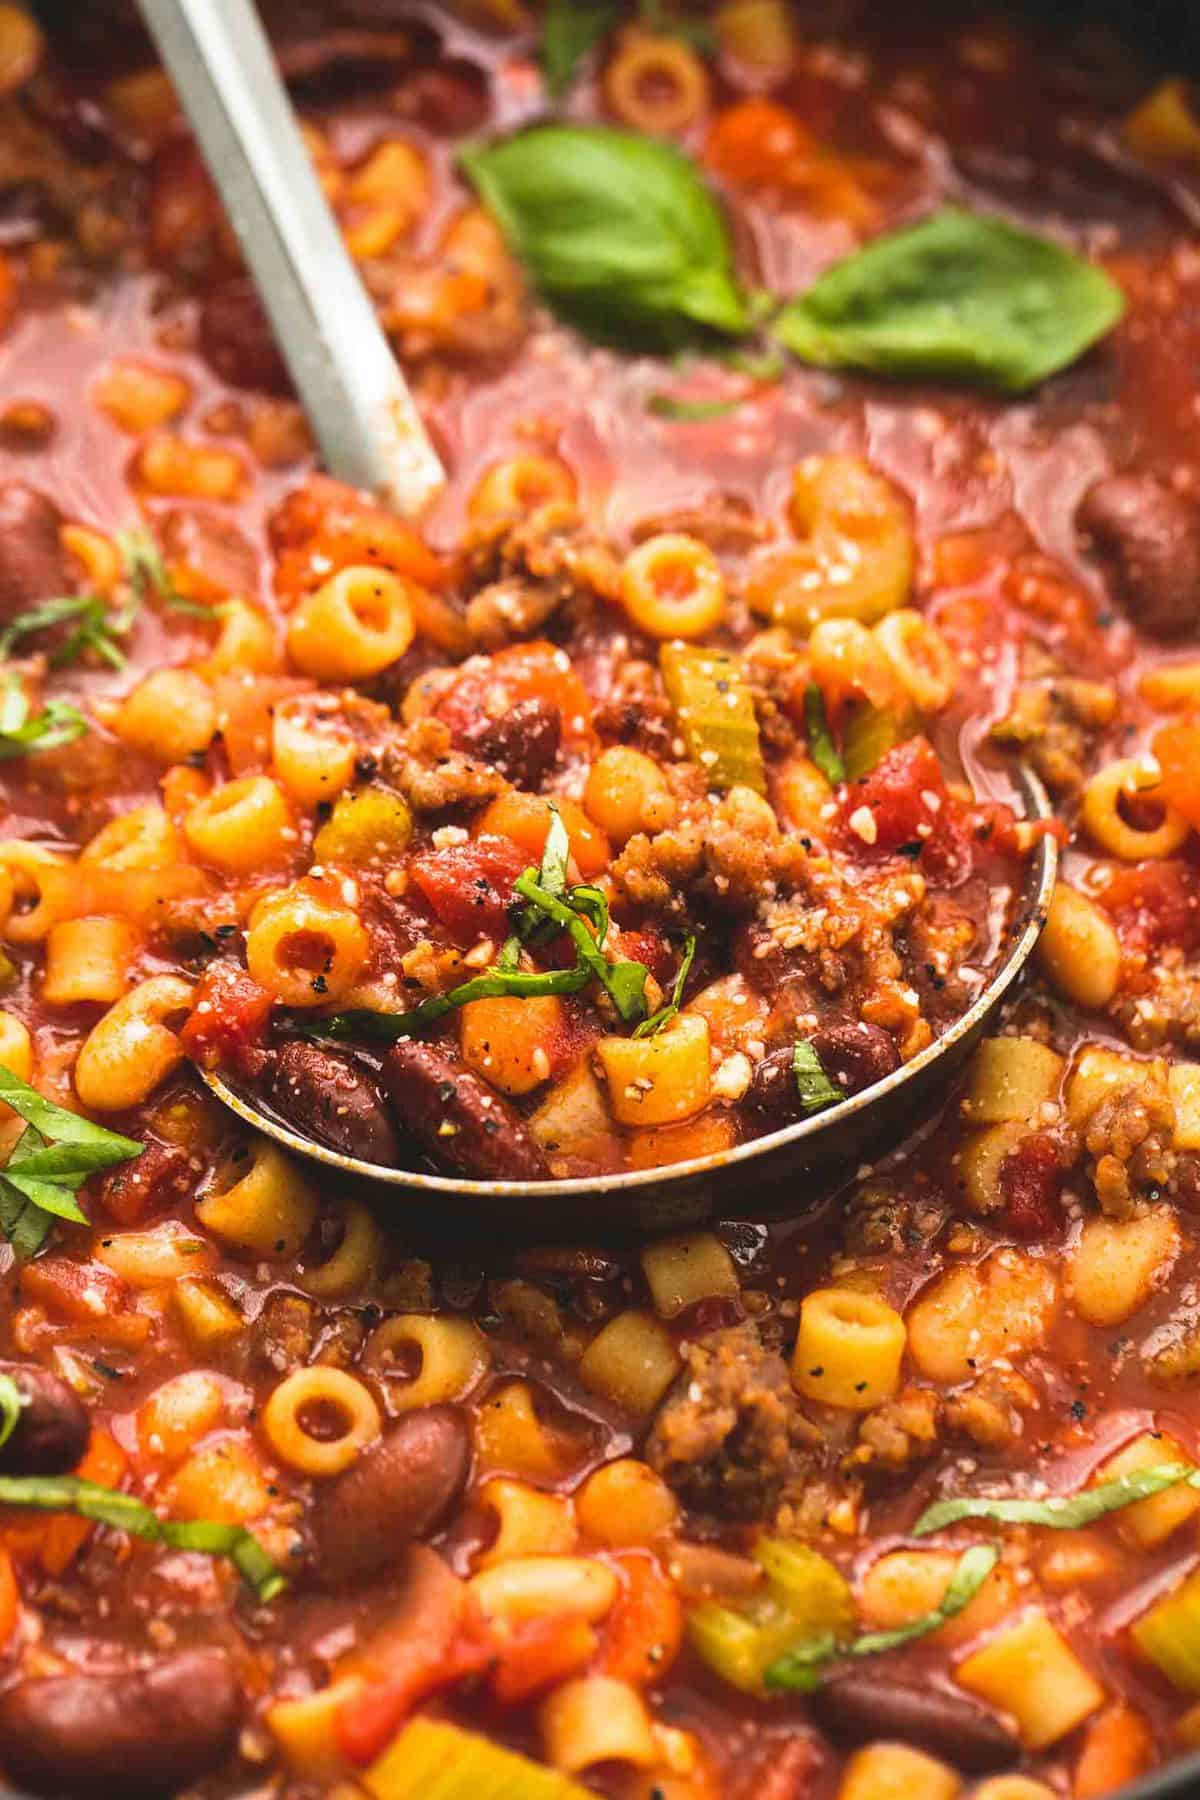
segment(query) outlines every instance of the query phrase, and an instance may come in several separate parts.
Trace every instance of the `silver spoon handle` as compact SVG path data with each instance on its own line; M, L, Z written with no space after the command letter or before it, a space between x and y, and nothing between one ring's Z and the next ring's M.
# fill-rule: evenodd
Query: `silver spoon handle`
M444 472L317 181L270 47L251 0L141 0L142 13L178 91L242 249L330 472L355 486L376 490L405 516L418 515L444 482Z

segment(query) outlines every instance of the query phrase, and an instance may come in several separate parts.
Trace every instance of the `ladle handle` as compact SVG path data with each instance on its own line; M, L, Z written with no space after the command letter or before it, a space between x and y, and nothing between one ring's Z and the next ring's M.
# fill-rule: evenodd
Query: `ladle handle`
M405 516L417 516L444 483L444 472L321 190L262 25L250 0L140 0L144 18L190 119L330 472L355 486L373 489Z

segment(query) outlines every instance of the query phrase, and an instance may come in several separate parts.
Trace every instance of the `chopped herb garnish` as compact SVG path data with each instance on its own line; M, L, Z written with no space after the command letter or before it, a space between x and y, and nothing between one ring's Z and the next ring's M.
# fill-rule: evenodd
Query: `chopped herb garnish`
M804 714L810 759L833 786L841 784L846 778L845 766L833 740L828 720L823 692L816 682L810 682L805 689L804 702Z
M0 1228L21 1257L29 1257L42 1245L56 1218L87 1223L75 1195L89 1175L141 1156L143 1145L112 1132L52 1103L0 1064L0 1098L27 1123L0 1174Z
M9 658L24 639L60 624L70 624L72 628L50 658L51 666L61 667L74 661L86 653L94 652L115 669L124 668L127 660L118 640L128 632L136 615L136 604L112 610L99 596L85 594L48 599L19 612L0 634L0 659Z
M578 992L590 982L591 972L580 964L573 969L542 972L522 972L499 962L493 969L442 994L431 997L412 1010L400 1014L354 1010L311 1022L305 1029L317 1037L361 1038L376 1042L395 1042L415 1035L455 1009L476 1000L510 995L529 997ZM513 939L507 941L500 956L511 958Z
M626 961L610 964L600 949L579 912L541 887L529 869L514 884L514 892L533 906L538 908L571 936L580 962L609 994L623 1023L631 1023L646 1016L645 985L649 970L640 962ZM583 890L604 900L598 890ZM574 890L571 898L577 898L581 890Z
M152 597L170 609L180 613L208 620L215 618L218 609L211 605L193 600L181 593L175 584L159 548L148 532L136 529L118 534L117 541L122 557L126 575L138 604Z
M821 1063L817 1052L809 1042L800 1039L794 1046L793 1065L801 1107L808 1117L844 1100L845 1095L829 1078Z
M554 100L560 99L571 87L585 58L598 48L617 22L620 10L615 0L549 0L544 20L540 50L540 60L547 93Z
M655 416L671 422L684 423L700 423L727 416L743 404L744 396L710 400L691 400L657 392L646 401L646 410Z
M672 1021L679 1013L686 983L695 957L697 942L695 934L688 934L683 955L673 988L671 1000L638 1026L633 1033L634 1038L648 1037L655 1034Z
M137 1497L72 1476L0 1476L0 1504L57 1512L69 1512L93 1522L103 1524L146 1541L161 1543L175 1549L228 1557L262 1603L281 1595L287 1585L284 1577L262 1545L242 1526L207 1520L164 1521Z
M1172 1463L1144 1469L1083 1490L1071 1496L1053 1496L1042 1499L970 1497L940 1501L926 1510L913 1527L913 1537L925 1536L963 1520L985 1519L1001 1523L1019 1523L1064 1530L1080 1529L1109 1514L1184 1482L1200 1488L1200 1471L1186 1463Z
M933 1633L963 1611L977 1595L999 1560L999 1549L990 1545L975 1545L961 1554L940 1605L917 1619L895 1629L865 1634L840 1647L829 1635L790 1650L767 1668L764 1678L768 1690L809 1692L818 1685L828 1662L838 1657L861 1658L885 1653Z
M0 1449L7 1443L19 1421L24 1402L20 1391L12 1377L6 1374L0 1374Z
M78 709L66 702L52 700L38 713L32 715L28 698L19 679L11 673L5 677L0 693L0 761L11 760L30 754L57 749L86 734L89 728L86 719Z

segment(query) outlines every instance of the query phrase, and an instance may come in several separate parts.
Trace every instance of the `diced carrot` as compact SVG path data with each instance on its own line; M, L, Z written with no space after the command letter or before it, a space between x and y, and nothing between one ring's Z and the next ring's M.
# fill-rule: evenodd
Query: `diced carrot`
M606 1620L596 1667L598 1673L636 1685L646 1685L662 1678L674 1663L682 1642L683 1610L677 1591L656 1558L644 1552L622 1552L612 1558L623 1576L623 1587Z
M1200 828L1200 722L1192 721L1165 726L1154 737L1153 748L1162 772L1161 796L1193 825Z
M1102 1796L1114 1793L1149 1768L1154 1760L1154 1745L1149 1728L1143 1716L1123 1701L1118 1701L1106 1709L1088 1726L1075 1774L1073 1790L1074 1800L1098 1800Z
M21 1300L40 1303L52 1317L72 1323L99 1324L128 1309L131 1296L127 1283L100 1262L78 1262L62 1256L50 1256L29 1264L21 1273Z
M478 821L478 831L482 834L512 840L519 848L528 862L535 865L540 862L551 820L550 803L545 797L512 789L492 800ZM608 838L588 818L576 803L561 798L556 805L568 835L571 854L582 876L587 880L600 875L608 867L611 854Z
M6 1550L0 1550L0 1649L7 1647L15 1631L19 1619L20 1599L12 1557Z
M354 489L327 477L315 477L287 497L271 519L271 539L277 555L276 589L284 600L295 601L338 569L356 564L379 565L430 589L444 587L448 568L428 547L412 527L382 507L363 499Z

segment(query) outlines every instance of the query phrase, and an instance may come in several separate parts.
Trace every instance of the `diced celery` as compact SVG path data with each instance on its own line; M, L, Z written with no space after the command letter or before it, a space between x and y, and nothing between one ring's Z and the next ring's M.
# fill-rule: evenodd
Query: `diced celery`
M688 1617L688 1637L694 1651L714 1672L744 1693L760 1695L766 1693L765 1672L781 1658L803 1646L820 1643L827 1647L826 1654L853 1634L856 1617L851 1590L837 1569L817 1552L787 1540L763 1539L754 1554L767 1577L767 1593L742 1612L708 1602L693 1608Z
M312 844L316 861L360 867L390 861L406 848L412 836L413 822L411 811L401 795L376 785L371 785L341 794L331 815L318 831Z
M566 1776L448 1722L418 1717L412 1721L359 1779L374 1800L593 1800L589 1793Z
M664 685L691 760L700 765L710 788L723 791L741 785L765 794L766 782L758 725L753 700L745 680L740 659L734 654L678 644L665 644L659 652Z
M827 1559L806 1545L784 1539L766 1538L759 1543L752 1554L766 1574L772 1594L788 1611L797 1639L832 1636L839 1641L854 1633L856 1610L850 1587L838 1569Z
M1187 1693L1200 1694L1200 1571L1195 1571L1179 1586L1154 1603L1131 1627L1131 1636L1141 1652L1177 1688Z
M887 752L913 734L916 728L914 716L892 707L881 707L863 703L851 714L844 728L842 757L847 781L857 781L872 770Z

